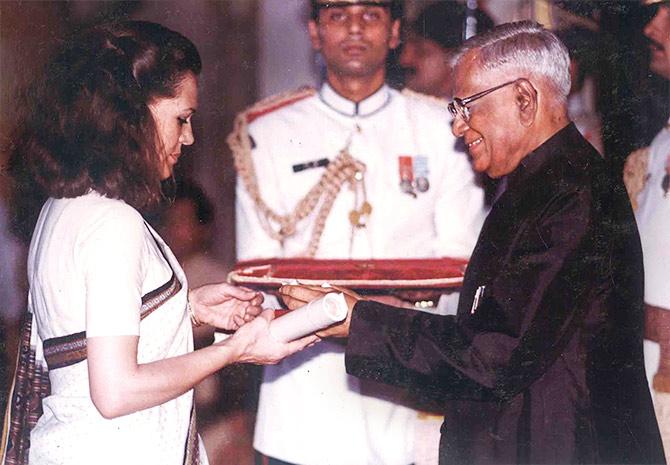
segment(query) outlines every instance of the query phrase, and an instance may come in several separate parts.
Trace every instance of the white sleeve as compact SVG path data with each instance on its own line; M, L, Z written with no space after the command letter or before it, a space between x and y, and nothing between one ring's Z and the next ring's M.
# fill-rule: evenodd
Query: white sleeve
M93 221L91 227L80 239L78 249L82 263L86 290L86 329L88 337L99 336L139 335L140 314L142 286L146 273L144 257L146 253L145 226L141 216L130 207L121 204L108 209L98 218Z
M439 255L446 256L468 258L476 244L486 213L483 189L477 185L473 169L466 154L451 150L444 155L450 162L446 164L446 170L438 188L434 220L438 239Z
M258 258L270 258L283 256L280 242L268 234L261 223L257 206L247 190L241 178L238 174L236 185L236 198L235 202L236 214L236 254L237 260L246 260ZM261 191L264 198L279 195L272 190L276 184L275 180L262 179L258 176L257 183L262 187ZM269 153L256 146L252 155L255 162L259 160L269 160ZM268 172L266 170L256 169L256 173ZM266 203L272 204L277 202L270 202Z

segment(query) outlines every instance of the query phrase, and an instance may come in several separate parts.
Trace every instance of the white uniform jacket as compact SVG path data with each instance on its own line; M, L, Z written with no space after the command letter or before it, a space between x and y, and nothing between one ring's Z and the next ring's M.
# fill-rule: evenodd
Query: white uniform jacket
M336 258L469 257L484 217L483 192L476 184L467 154L455 150L455 139L451 132L449 115L444 102L411 93L401 93L386 86L358 104L341 97L327 84L297 100L289 98L251 121L248 128L252 143L252 157L262 198L277 213L288 214L319 179L325 168L317 167L294 171L298 167L326 158L332 160L348 144L350 155L366 164L365 185L372 212L365 228L352 228L348 214L355 204L355 193L345 185L340 192L328 217L316 254L316 258ZM266 368L261 390L254 445L262 453L286 461L303 465L406 465L413 462L413 429L416 412L384 398L393 397L386 387L370 385L345 374L343 348L338 342L323 341L278 365ZM315 212L298 225L296 234L281 242L270 238L261 225L256 206L238 177L236 209L237 217L237 259L299 256L304 253L311 234ZM400 157L411 157L413 178L427 180L420 188L418 181L409 193L401 190Z
M662 181L666 173L666 167L670 162L670 119L667 125L655 138L649 148L648 176L645 186L639 197L639 207L636 213L636 217L643 249L643 254L645 273L645 302L655 306L670 309L670 242L670 190L666 196L662 186Z

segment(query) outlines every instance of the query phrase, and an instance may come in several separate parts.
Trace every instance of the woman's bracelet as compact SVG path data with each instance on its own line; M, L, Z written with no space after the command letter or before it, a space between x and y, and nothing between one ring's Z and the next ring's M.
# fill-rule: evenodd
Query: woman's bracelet
M194 327L198 327L202 325L203 323L199 321L194 312L189 300L187 298L187 309L191 322Z

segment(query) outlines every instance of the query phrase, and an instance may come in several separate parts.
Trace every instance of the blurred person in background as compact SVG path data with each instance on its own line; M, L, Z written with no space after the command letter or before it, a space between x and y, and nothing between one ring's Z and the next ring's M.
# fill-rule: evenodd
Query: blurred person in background
M17 351L20 322L26 306L27 289L25 263L26 259L26 247L12 232L10 225L10 214L8 188L11 180L4 178L4 173L0 172L0 284L0 338L0 412L4 410L11 378L15 365L15 359Z
M398 92L388 86L385 64L388 54L400 44L401 4L398 0L312 0L308 30L313 49L321 54L326 65L326 82L318 89L305 88L263 100L239 115L229 141L238 173L236 208L237 259L305 257L347 259L469 257L484 216L482 189L477 186L466 154L455 151L446 102L409 91ZM304 351L300 356L264 370L254 440L259 464L340 465L408 465L416 461L415 439L416 411L408 406L408 393L372 382L363 382L345 373L343 345L330 341ZM431 311L441 311L457 300L452 292L444 308L433 301Z
M196 287L206 284L221 282L226 280L227 270L216 257L212 256L210 250L212 242L212 232L215 215L214 206L201 187L192 180L184 179L177 181L174 199L161 217L160 231L184 269L190 285Z
M262 296L224 283L189 289L182 269L167 245L139 213L157 206L165 196L161 183L170 179L184 147L195 143L191 123L198 104L197 82L201 67L200 55L191 41L180 34L153 22L128 21L94 26L65 41L26 95L25 113L18 122L9 165L20 195L37 191L46 198L35 225L28 256L28 311L21 337L21 351L2 448L4 464L68 465L137 463L172 464L208 463L198 435L193 408L193 387L211 373L236 362L273 363L316 340L310 337L290 344L277 343L268 333L272 312L261 313ZM237 331L225 341L193 352L192 325L205 324Z
M467 35L489 30L494 26L493 20L484 12L478 9L470 13L465 5L457 1L438 1L424 8L406 30L398 63L404 70L406 87L417 92L449 99L452 95L452 79L451 58L458 47L467 39ZM467 25L467 21L474 24Z
M600 61L599 54L601 50L598 33L579 27L572 27L557 31L557 35L566 46L570 54L571 89L568 98L568 113L570 118L575 124L582 135L602 154L604 153L602 134L602 124L601 117L596 108L596 84L595 77Z
M670 119L667 124L656 136L649 147L638 150L628 157L624 170L624 177L632 202L636 207L636 216L642 244L644 263L646 316L645 335L645 364L652 390L654 405L667 457L670 456ZM650 51L650 71L670 81L670 0L645 0L644 2L654 15L644 29ZM668 99L668 94L658 97Z

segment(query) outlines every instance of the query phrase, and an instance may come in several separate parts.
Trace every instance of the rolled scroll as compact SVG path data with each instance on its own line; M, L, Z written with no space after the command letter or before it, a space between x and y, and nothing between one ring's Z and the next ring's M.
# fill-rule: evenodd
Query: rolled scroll
M275 339L287 342L295 340L329 326L335 323L343 321L347 317L348 309L343 293L332 292L303 306L275 317L270 324L270 331ZM230 337L231 333L216 331L214 335L214 343L218 343ZM278 310L276 314L280 315Z
M277 339L286 342L297 339L327 327L335 323L343 321L346 317L348 312L348 308L343 294L338 292L331 292L318 299L312 301L305 305L287 313L279 318L275 318L270 324L270 333Z

